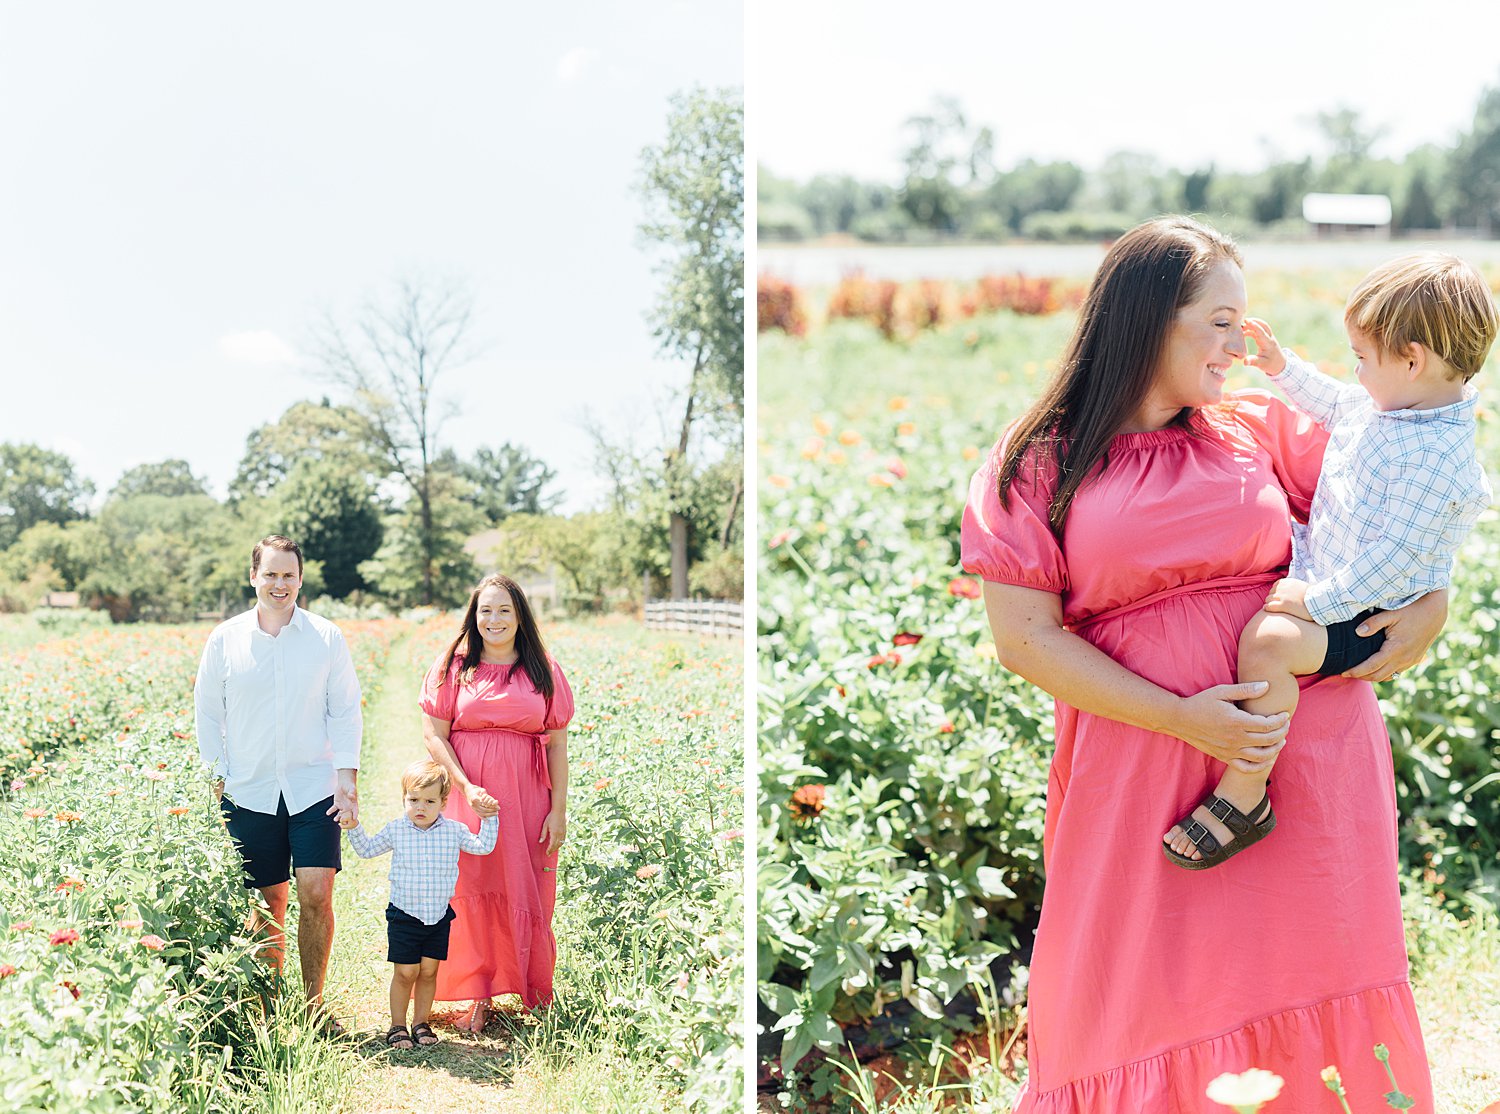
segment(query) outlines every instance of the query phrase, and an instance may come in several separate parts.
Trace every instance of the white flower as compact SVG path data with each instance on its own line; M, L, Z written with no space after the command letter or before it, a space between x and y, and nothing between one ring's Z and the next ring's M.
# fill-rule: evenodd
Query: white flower
M1260 1069L1250 1069L1238 1075L1227 1073L1221 1075L1212 1081L1207 1088L1207 1097L1214 1102L1239 1109L1248 1108L1253 1109L1275 1098L1283 1087L1283 1079L1271 1072Z

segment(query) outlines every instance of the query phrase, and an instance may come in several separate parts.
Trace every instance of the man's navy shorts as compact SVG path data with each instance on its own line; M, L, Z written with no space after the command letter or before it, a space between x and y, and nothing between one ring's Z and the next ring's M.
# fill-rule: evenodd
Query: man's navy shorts
M334 804L331 796L296 814L289 814L284 798L278 798L278 811L274 815L257 812L237 806L226 795L221 802L221 809L229 832L244 861L246 888L264 889L290 880L292 868L321 867L341 870L342 833L335 818L326 814Z
M423 959L446 960L448 955L450 927L455 915L450 905L437 924L429 925L392 904L388 904L386 914L388 925L388 961L397 964L418 964Z
M1380 630L1371 635L1362 637L1355 633L1355 628L1367 618L1377 613L1377 609L1372 608L1362 612L1349 620L1329 625L1326 629L1328 644L1324 660L1318 671L1318 676L1337 676L1367 660L1382 646L1385 640L1385 630Z

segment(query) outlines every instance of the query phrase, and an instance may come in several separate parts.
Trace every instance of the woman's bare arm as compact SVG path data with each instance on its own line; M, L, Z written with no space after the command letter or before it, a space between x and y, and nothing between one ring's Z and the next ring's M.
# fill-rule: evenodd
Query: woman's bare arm
M437 719L424 713L423 720L423 741L432 760L447 769L454 790L462 793L472 809L481 819L498 813L498 804L483 787L475 785L471 782L458 759L450 741L451 721Z
M988 582L983 586L986 608L1000 663L1063 702L1082 711L1180 739L1220 761L1250 773L1267 766L1283 746L1290 717L1283 713L1268 718L1241 711L1234 703L1264 692L1264 682L1218 685L1184 698L1138 676L1080 637L1064 629L1060 596L1046 591Z

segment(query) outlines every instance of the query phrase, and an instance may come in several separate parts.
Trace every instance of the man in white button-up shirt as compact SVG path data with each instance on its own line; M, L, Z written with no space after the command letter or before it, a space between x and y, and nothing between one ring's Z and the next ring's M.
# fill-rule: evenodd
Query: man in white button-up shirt
M294 542L274 534L253 547L250 582L258 598L255 608L220 624L210 635L198 669L195 697L199 754L215 775L214 789L228 828L244 860L247 887L259 889L266 907L256 913L256 928L267 936L266 955L279 974L284 954L284 929L291 879L295 874L300 909L298 945L303 982L310 1008L319 1009L334 930L333 887L341 862L340 819L358 820L357 777L362 729L361 694L348 647L336 625L296 607L302 576L302 554Z

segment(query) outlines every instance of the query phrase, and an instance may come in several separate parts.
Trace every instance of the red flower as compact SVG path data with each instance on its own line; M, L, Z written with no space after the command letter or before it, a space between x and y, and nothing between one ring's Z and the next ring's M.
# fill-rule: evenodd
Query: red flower
M5 978L13 975L17 973L17 968L9 964L0 964L0 978Z
M914 645L918 644L924 636L919 633L907 632L903 631L896 634L892 640L894 646Z
M80 992L74 982L63 980L59 985L69 991L76 1000L80 998Z
M76 942L80 937L79 933L75 930L71 928L57 931L51 934L48 942L53 946L70 945Z
M68 877L55 888L55 892L80 891L86 886L83 880L73 877Z
M819 784L809 784L801 786L793 792L788 808L798 819L809 820L817 816L825 808L826 786Z
M28 930L33 927L33 922L29 921L22 921L12 925L10 930L13 932L20 932Z
M975 581L966 577L960 577L949 580L948 587L949 594L958 597L972 599L978 599L981 595L981 589Z
M150 950L157 951L161 950L166 944L165 940L159 936L154 934L149 934L142 937L139 941L140 945Z
M867 663L867 668L873 670L882 665L889 665L894 666L900 664L902 659L900 654L893 651L892 652L876 655L870 658Z
M939 732L943 734L954 733L956 729L953 723L949 720L945 720L939 727Z
M178 816L187 814L190 810L187 806L178 806L168 809L167 811L169 815Z

